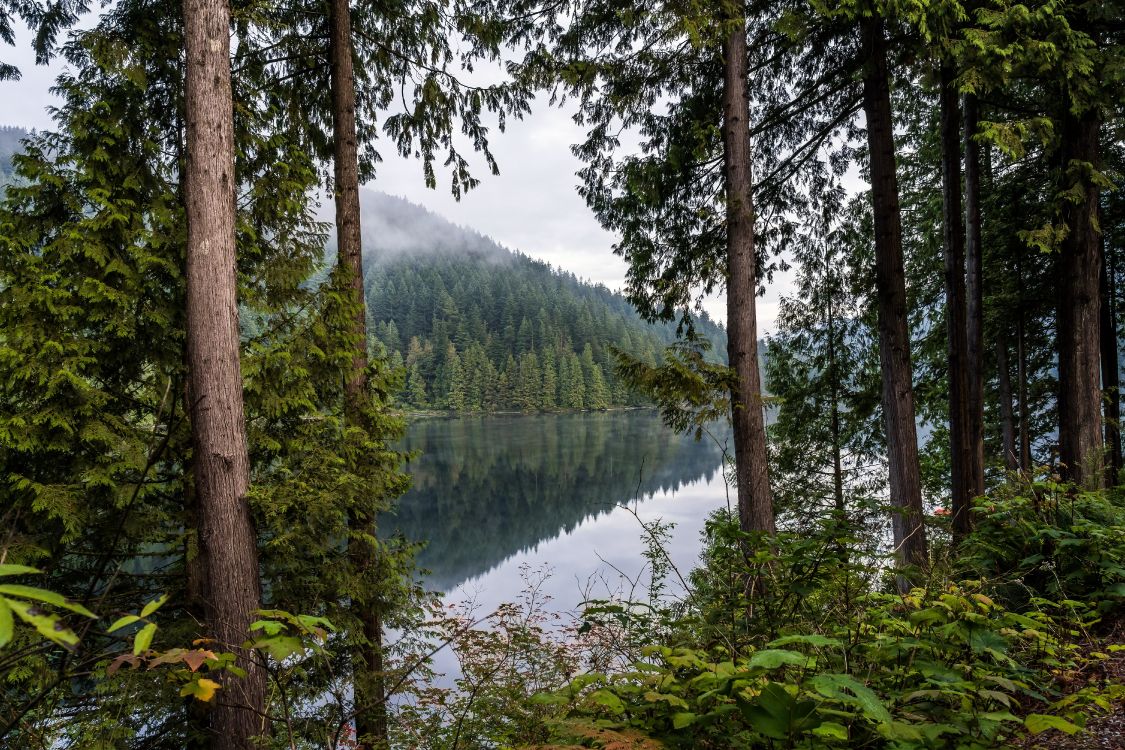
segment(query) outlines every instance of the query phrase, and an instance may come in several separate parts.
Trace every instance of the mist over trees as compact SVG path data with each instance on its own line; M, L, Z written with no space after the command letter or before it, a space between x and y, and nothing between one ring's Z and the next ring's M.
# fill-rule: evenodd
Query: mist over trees
M365 282L371 337L394 365L405 368L406 380L402 401L411 407L465 411L598 409L649 403L643 396L629 390L616 372L615 349L655 364L666 346L675 340L675 326L646 324L623 297L603 287L584 283L570 274L518 253L514 253L469 230L462 229L404 200L369 192L364 195L368 273ZM722 351L726 333L703 314L696 325Z

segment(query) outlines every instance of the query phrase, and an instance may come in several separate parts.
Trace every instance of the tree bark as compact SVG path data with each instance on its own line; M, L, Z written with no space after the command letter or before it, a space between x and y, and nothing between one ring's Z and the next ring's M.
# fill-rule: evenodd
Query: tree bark
M945 279L949 397L949 414L952 530L956 541L968 531L972 496L967 364L968 360L967 342L964 223L962 219L960 111L958 93L954 85L955 71L950 63L942 64L939 99L942 166L944 268Z
M345 417L348 424L363 426L368 386L367 380L368 360L359 185L355 82L350 5L348 0L332 0L330 7L330 69L333 122L335 210L339 268L346 275L345 288L350 293L353 312L351 331L354 347L351 370L345 387ZM353 656L357 741L364 750L389 745L385 689L382 621L378 594L376 590L356 603L365 641ZM376 563L375 552L364 543L352 540L349 553L359 571L370 570ZM364 518L352 513L349 524L373 538L376 532L375 518Z
M912 384L909 331L907 317L901 222L890 97L890 84L883 19L873 16L862 20L863 41L868 62L863 81L863 105L867 122L875 238L876 291L882 374L882 399L887 439L893 534L896 555L901 566L926 566L928 558L923 512ZM909 581L900 575L899 588L909 587Z
M1003 334L998 337L996 354L997 358L999 407L1001 423L1001 438L1002 450L1006 468L1010 471L1016 471L1019 467L1019 461L1016 444L1016 434L1012 402L1012 392L1008 354L1008 338Z
M1027 376L1027 361L1025 324L1023 318L1024 313L1021 309L1017 325L1017 404L1019 419L1019 469L1025 473L1030 472L1032 467L1029 406Z
M1068 189L1079 183L1083 199L1077 203L1068 203L1064 209L1067 231L1057 263L1058 307L1057 329L1059 370L1059 457L1066 477L1088 488L1098 488L1104 485L1101 406L1099 284L1101 263L1100 234L1097 225L1099 190L1084 174L1083 162L1098 167L1100 119L1095 109L1076 116L1068 108L1063 116L1061 165L1063 170L1061 188Z
M1119 357L1117 334L1116 273L1115 254L1102 237L1102 266L1100 276L1101 306L1100 320L1102 383L1105 407L1105 442L1107 450L1106 475L1107 486L1115 486L1119 480L1122 464L1120 425L1120 396Z
M727 207L726 211L728 266L727 300L729 364L734 371L736 384L731 393L731 402L740 526L745 531L762 531L772 534L776 531L768 472L766 442L756 334L756 264L751 164L752 156L747 88L748 69L745 22L735 22L724 44L723 136Z
M983 341L983 256L980 196L980 148L974 137L978 129L979 114L976 95L968 94L964 98L965 205L966 234L967 356L966 362L967 392L968 491L972 499L984 495L984 445L983 394L984 372Z
M187 346L190 379L194 482L198 506L199 540L207 576L207 627L222 648L235 651L246 678L223 673L221 693L210 714L211 746L222 750L250 750L253 737L262 733L266 674L240 645L249 637L249 625L260 600L256 535L247 501L249 467L240 365L235 234L235 165L229 35L230 15L226 0L184 0L186 59L186 174L184 179L187 228L186 267Z

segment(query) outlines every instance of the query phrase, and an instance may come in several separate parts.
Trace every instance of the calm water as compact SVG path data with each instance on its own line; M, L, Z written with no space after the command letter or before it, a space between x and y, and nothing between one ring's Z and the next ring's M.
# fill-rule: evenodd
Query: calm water
M619 412L419 420L410 426L404 446L421 454L408 468L414 477L414 488L402 498L396 516L382 520L383 529L398 528L410 538L429 541L418 563L432 572L429 585L455 600L474 599L482 614L517 598L524 584L522 569L549 567L552 575L543 588L559 610L575 609L588 591L599 596L621 586L620 575L645 578L642 531L637 519L622 505L634 509L643 520L659 517L677 524L668 551L684 574L694 565L700 551L700 532L709 512L728 503L721 471L721 447L729 442L727 427L717 427L713 439L696 440L665 429L655 411Z

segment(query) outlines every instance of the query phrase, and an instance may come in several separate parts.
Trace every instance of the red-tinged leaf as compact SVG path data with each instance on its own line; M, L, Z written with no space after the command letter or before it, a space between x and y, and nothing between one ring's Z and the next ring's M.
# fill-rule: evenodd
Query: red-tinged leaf
M208 659L217 659L216 655L212 651L200 649L183 652L182 660L194 674Z
M108 676L113 676L125 663L135 668L139 663L143 661L140 657L135 656L131 654L126 653L120 655L111 662L106 671Z

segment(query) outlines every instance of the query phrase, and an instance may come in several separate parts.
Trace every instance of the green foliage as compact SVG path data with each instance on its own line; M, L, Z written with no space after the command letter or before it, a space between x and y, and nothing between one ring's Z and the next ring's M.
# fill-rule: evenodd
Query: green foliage
M1119 492L1084 492L1044 474L1032 481L1012 483L974 504L975 531L957 550L956 566L967 575L981 575L998 600L1017 608L1037 607L1040 599L1073 609L1077 617L1091 612L1101 616L1119 616L1125 603L1125 512Z
M559 709L551 724L554 739L574 742L576 723L655 741L664 747L796 747L992 748L1006 746L1021 736L1053 729L1068 733L1080 731L1090 713L1106 710L1125 693L1121 685L1070 687L1053 677L1105 654L1088 656L1075 637L1088 631L1091 610L1044 580L1038 590L1026 574L1022 583L1033 596L1020 602L1007 602L1008 581L975 566L980 556L965 557L960 574L983 577L950 579L934 574L926 586L902 595L882 592L862 560L861 549L830 524L821 532L754 541L721 514L709 527L710 542L703 567L696 572L684 606L648 609L638 603L599 603L587 612L586 632L606 631L615 642L634 644L632 656L612 670L586 672L543 699ZM995 547L998 535L1013 540L1027 531L1029 520L1017 531L1011 517L1020 504L998 498L986 502L1005 507L1010 533L983 526L965 541L967 551ZM1039 538L1062 538L1092 534L1066 516L1038 516ZM1078 576L1092 587L1080 596L1091 601L1115 597L1116 578ZM1107 513L1105 496L1085 498L1085 514ZM1111 567L1119 542L1112 543L1107 555L1090 567ZM1103 545L1120 534L1111 524L1110 536L1097 537Z
M62 646L73 647L78 643L79 637L63 623L59 616L40 608L43 604L96 619L96 615L80 604L52 591L20 584L0 583L0 648L7 646L14 637L15 617L38 632L40 636ZM19 575L40 574L39 570L25 565L0 564L0 578Z

